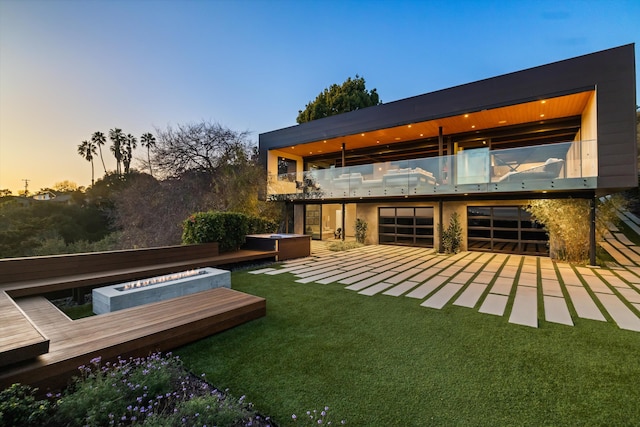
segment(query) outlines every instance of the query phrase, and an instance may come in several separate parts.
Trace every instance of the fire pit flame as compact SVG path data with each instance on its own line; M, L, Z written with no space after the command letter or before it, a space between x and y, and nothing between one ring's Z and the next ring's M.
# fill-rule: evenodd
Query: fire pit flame
M117 290L122 291L139 288L180 279L188 277L195 276L207 273L205 271L197 269L183 272L156 277L148 279L139 280L125 284L124 286L117 288Z

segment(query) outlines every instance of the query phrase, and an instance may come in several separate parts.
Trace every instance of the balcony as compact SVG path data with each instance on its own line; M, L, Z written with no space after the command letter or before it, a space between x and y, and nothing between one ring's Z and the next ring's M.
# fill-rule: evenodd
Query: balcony
M567 142L492 151L487 148L469 149L450 156L433 157L309 171L279 175L270 175L268 182L268 200L341 199L358 199L388 197L493 193L538 192L565 190L595 189L597 184L597 140Z

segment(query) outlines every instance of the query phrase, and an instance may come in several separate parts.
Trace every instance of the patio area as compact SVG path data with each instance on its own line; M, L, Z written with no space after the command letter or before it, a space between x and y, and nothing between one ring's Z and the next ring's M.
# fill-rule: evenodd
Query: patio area
M252 271L251 274L275 275L289 273L294 275L297 283L314 283L320 285L339 283L349 290L365 296L380 294L391 297L404 297L416 299L416 303L425 308L439 310L451 305L464 307L484 314L507 317L510 323L536 328L544 322L550 322L573 326L577 318L613 323L621 329L640 332L640 248L619 231L613 228L601 246L617 261L606 268L595 268L570 265L542 257L473 252L463 252L452 256L436 254L432 249L409 247L374 245L343 252L330 252L322 242L313 242L311 257L286 262L280 265ZM640 236L640 219L627 213L620 215L621 220Z

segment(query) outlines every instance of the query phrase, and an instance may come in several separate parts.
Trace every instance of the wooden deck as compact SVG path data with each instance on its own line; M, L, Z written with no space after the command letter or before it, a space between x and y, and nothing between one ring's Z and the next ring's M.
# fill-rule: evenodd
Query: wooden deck
M32 384L42 388L63 386L79 365L88 363L92 357L114 358L119 355L145 355L154 350L168 350L266 314L265 300L226 289L206 292L72 322L41 295L71 289L81 295L95 287L203 267L223 266L256 260L277 259L278 251L247 249L220 254L217 243L41 257L0 259L0 387L18 381Z
M49 349L49 340L32 322L24 313L16 303L4 292L0 291L0 325L2 325L2 333L0 336L0 367L26 359L35 357L41 354L46 353Z
M42 296L30 296L16 299L17 305L50 341L48 352L30 360L3 367L0 371L0 388L4 388L15 382L19 382L39 387L41 391L63 387L76 372L78 366L89 363L92 358L100 356L104 360L113 360L119 357L144 356L153 351L166 351L266 315L266 303L264 299L225 288L218 288L203 292L93 317L72 321Z

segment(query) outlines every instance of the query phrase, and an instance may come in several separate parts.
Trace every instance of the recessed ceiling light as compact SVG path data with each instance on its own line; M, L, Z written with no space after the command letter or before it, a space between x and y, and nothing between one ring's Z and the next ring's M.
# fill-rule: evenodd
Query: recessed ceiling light
M423 137L423 134L421 132L420 137Z
M393 138L397 141L402 139L399 137Z
M464 117L467 118L469 117L469 114L465 114Z
M542 100L541 103L541 104L545 104L546 102L546 100Z
M312 150L311 152L310 150L309 154L313 154Z
M473 129L477 126L474 125L472 125L471 128Z
M502 120L497 123L502 124L503 124L507 123L507 120Z
M324 140L323 143L326 143L328 141Z
M376 143L379 144L380 142L381 141L377 140Z
M362 132L361 136L365 136L364 132L363 134Z
M413 126L410 124L406 127L410 128Z
M544 117L546 115L544 114L540 114L540 117Z

